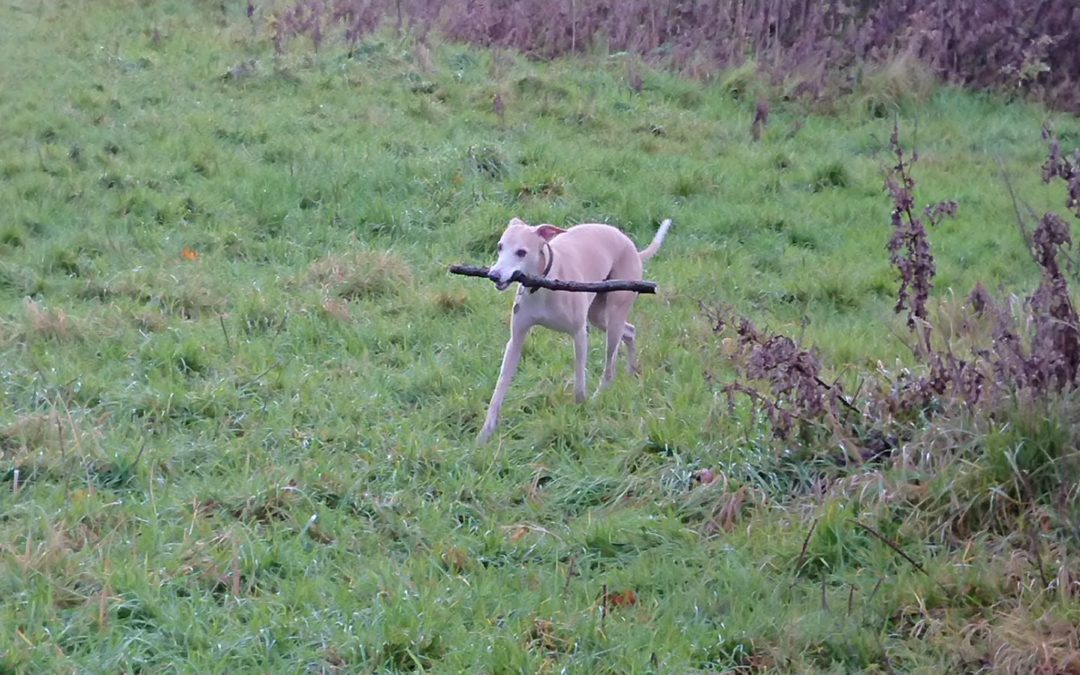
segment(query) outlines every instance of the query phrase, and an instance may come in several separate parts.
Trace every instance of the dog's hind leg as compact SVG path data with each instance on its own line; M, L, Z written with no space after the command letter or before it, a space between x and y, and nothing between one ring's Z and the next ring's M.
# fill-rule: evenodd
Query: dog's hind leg
M587 326L583 324L574 336L575 376L575 402L580 403L586 399L586 370L588 350Z
M621 327L617 327L609 319L609 324L606 336L607 348L604 371L599 385L594 395L597 396L609 387L615 375L616 364L618 353L618 348L622 339L624 332Z
M619 346L626 334L626 318L633 304L634 297L631 292L628 299L611 297L624 292L609 293L606 310L607 349L604 372L599 387L594 395L598 395L610 385L615 375Z
M621 340L626 347L627 353L627 366L630 373L635 376L640 376L641 371L638 363L636 339L636 330L633 324L626 322Z

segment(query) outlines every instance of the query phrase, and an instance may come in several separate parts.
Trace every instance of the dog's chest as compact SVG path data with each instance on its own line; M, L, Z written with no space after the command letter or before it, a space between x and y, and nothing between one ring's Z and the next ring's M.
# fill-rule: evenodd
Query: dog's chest
M540 325L549 329L566 333L575 333L584 321L584 314L588 306L588 297L593 294L557 292L540 289L531 294L526 288L522 288L515 299L512 321L523 322L529 325Z

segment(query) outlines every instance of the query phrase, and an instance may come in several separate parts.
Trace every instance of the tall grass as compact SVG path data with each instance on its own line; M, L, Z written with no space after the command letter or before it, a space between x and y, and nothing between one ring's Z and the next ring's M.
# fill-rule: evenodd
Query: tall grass
M704 3L658 3L641 0L561 0L543 3L400 0L304 0L289 3L272 21L272 41L279 51L297 37L307 37L317 50L338 27L351 45L391 19L399 32L406 26L422 37L434 30L452 39L489 47L509 48L543 58L586 53L599 47L613 53L640 55L699 76L750 63L799 92L820 96L858 77L865 64L881 66L886 72L913 69L915 60L941 78L976 87L1031 93L1075 110L1079 103L1075 85L1080 76L1080 58L1073 46L1080 35L1080 14L1071 0L1041 0L1029 4L1002 0L860 2L788 0L766 3L742 0Z

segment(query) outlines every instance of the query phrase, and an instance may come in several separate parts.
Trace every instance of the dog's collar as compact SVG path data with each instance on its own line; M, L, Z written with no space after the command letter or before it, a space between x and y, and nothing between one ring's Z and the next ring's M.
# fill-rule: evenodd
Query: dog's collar
M546 265L541 277L546 278L552 267L554 255L549 242L545 241L544 247L546 248ZM534 287L529 289L529 294L536 292L540 287Z

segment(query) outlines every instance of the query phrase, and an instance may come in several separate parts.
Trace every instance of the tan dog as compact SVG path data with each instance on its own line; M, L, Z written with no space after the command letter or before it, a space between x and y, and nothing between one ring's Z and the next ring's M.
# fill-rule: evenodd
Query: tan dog
M635 327L626 320L638 294L630 291L618 291L600 294L549 290L521 286L516 296L511 319L511 336L507 343L497 384L491 400L484 425L478 436L478 443L487 442L497 426L502 403L518 366L524 341L532 326L539 325L573 336L575 352L575 401L584 402L586 391L587 322L607 332L607 353L604 372L595 396L605 390L614 378L619 343L626 344L629 369L635 376L638 372ZM641 252L621 230L606 224L583 224L564 230L551 225L531 226L514 217L504 232L498 245L498 260L488 273L500 292L508 289L515 271L564 281L597 282L608 280L641 280L644 262L656 254L667 234L672 221L664 220L651 244Z

